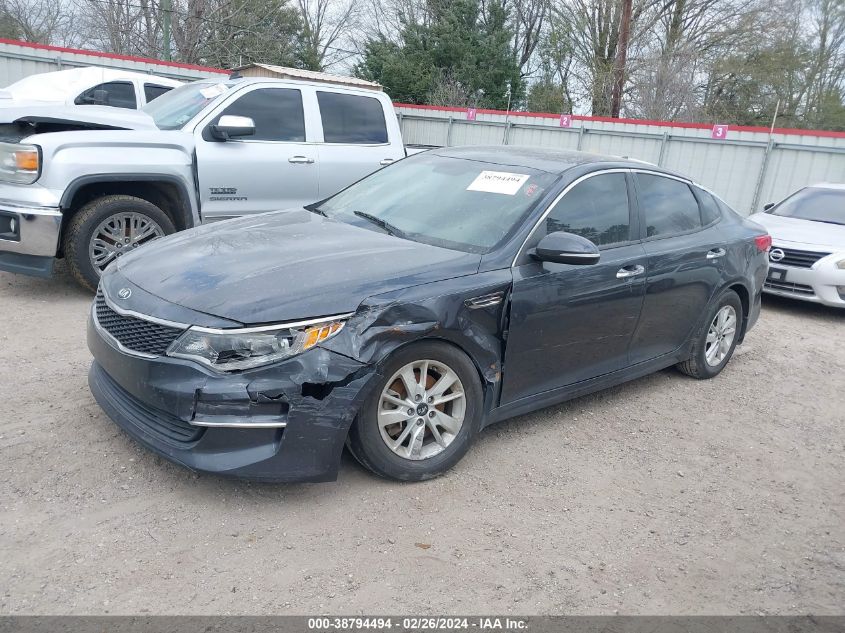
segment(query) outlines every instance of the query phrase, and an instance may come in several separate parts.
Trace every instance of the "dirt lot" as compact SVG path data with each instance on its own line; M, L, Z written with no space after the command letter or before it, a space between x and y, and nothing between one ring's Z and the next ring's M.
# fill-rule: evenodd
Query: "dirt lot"
M618 388L503 423L484 432L463 462L447 476L429 483L405 485L376 480L346 457L338 483L311 485L254 485L194 474L156 458L127 439L101 412L88 392L84 325L91 297L62 276L49 282L0 273L0 571L0 613L176 614L303 613L615 613L630 614L843 613L845 582L845 313L787 301L766 300L762 319L722 376L702 383L668 370Z

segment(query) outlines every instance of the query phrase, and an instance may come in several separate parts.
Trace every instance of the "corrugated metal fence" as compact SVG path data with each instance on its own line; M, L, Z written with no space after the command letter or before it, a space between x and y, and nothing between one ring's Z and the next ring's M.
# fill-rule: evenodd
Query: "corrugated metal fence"
M760 209L764 203L779 200L803 186L824 181L845 182L845 133L774 129L774 134L763 128L729 128L723 138L713 138L713 129L710 125L638 121L575 116L566 121L571 127L561 127L559 115L515 113L479 110L471 121L465 109L396 104L405 143L440 146L504 144L567 148L644 160L682 173L714 191L740 212L747 214Z
M0 39L0 87L4 87L22 78L33 74L79 67L95 66L121 69L154 74L180 80L190 80L226 74L226 71L207 67L126 56L34 44L12 40Z

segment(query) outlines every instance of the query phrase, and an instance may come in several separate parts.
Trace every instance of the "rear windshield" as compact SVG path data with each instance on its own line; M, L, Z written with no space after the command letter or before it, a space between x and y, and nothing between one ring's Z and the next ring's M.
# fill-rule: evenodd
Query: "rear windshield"
M840 190L817 187L809 187L800 190L766 212L773 215L826 223L845 225L845 190Z

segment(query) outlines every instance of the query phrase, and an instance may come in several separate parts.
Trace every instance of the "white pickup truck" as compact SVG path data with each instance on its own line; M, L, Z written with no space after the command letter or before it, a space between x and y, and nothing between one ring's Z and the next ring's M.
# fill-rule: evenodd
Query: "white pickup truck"
M317 81L259 78L232 78L225 80L200 80L170 91L136 112L93 105L85 108L52 106L0 109L0 270L43 276L51 276L55 257L63 257L79 283L93 289L106 266L124 253L158 237L208 221L308 204L329 196L362 177L407 155L390 98L375 85L348 86Z

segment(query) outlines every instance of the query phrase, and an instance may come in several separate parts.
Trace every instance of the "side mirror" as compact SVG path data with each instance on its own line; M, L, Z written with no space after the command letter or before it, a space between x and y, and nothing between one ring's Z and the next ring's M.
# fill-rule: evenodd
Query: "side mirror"
M210 132L213 138L224 141L239 137L250 136L255 134L255 124L252 118L248 117L231 115L225 115L220 117L216 124L210 126Z
M766 211L767 211L775 206L775 203L768 203L763 206L763 210Z
M560 231L550 233L541 239L532 256L541 261L577 265L587 265L596 264L600 258L600 253L597 246L586 238L567 232Z

